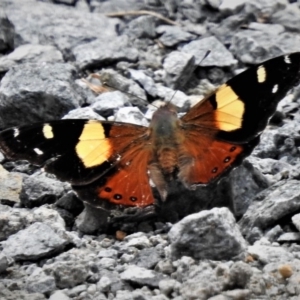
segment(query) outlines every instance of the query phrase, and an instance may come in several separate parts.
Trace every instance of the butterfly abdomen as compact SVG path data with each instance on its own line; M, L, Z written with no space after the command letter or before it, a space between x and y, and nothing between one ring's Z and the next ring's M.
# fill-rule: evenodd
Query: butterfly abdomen
M157 157L159 165L164 174L172 174L175 170L178 164L178 159L177 150L176 148L166 147L162 147L164 148L160 148L157 152Z

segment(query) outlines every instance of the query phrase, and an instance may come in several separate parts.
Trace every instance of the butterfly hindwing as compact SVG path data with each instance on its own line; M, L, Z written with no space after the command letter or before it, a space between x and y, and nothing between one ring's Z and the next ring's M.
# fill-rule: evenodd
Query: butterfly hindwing
M106 199L111 203L126 206L146 206L154 203L154 200L149 182L149 177L147 171L148 163L151 158L152 152L142 143L131 143L128 147L115 166L108 171L105 175L89 185L83 186L73 186L73 187L81 197L85 201L94 206L99 206L99 199Z
M193 107L186 115L181 118L183 131L186 138L182 146L183 162L180 167L179 175L188 185L197 184L206 184L213 180L218 178L225 172L240 163L245 156L249 155L259 141L259 136L266 126L270 118L274 113L278 103L295 84L299 83L300 71L300 53L291 53L293 54L278 57L251 68L234 77L218 88L215 92Z
M143 146L147 136L145 127L129 124L75 119L77 120L62 120L19 127L11 128L0 133L0 148L7 157L14 159L25 159L34 164L43 165L47 172L55 174L59 180L67 181L76 186L82 186L82 190L89 189L89 184L95 182L99 178L98 185L90 192L95 193L93 200L101 198L111 202L126 205L143 205L154 202L147 173L147 165L150 153Z

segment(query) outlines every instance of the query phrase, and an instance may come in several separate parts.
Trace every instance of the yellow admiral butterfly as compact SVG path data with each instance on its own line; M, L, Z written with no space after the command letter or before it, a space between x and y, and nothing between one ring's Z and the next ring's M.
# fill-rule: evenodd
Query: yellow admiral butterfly
M163 201L167 196L169 182L176 179L180 181L188 188L201 184L207 184L218 179L232 168L240 163L245 156L249 155L258 142L261 133L274 113L278 103L293 86L299 82L300 72L300 52L271 59L238 75L219 87L216 91L190 109L183 117L178 118L174 105L167 104L156 111L148 128L132 124L90 120L60 120L6 129L0 133L0 148L7 157L13 159L25 159L34 164L45 165L45 170L56 175L58 179L70 182L82 200L99 207L104 201L125 206L147 206L155 203L149 180L153 181Z

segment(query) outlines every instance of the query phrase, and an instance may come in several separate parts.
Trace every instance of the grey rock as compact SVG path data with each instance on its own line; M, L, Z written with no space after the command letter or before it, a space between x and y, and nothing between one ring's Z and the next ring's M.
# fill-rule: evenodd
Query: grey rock
M14 209L8 206L0 204L0 241L2 241L6 239L11 235L19 231L19 230L24 228L26 224L26 218L31 213L24 209Z
M179 108L181 108L185 106L186 104L190 103L190 100L188 96L184 93L178 90L176 91L170 88L164 86L158 85L157 86L157 96L167 102L171 101L173 104Z
M49 300L70 300L70 298L63 292L59 290L55 291L50 297Z
M68 292L68 296L72 297L73 298L77 296L81 293L87 290L87 288L86 284L80 284L82 285L78 285L74 287L70 290Z
M129 237L133 235L128 235L130 236L126 236L125 239L126 240L128 241L127 244L128 247L135 247L139 249L148 248L152 245L151 244L148 238L144 235L133 237Z
M33 207L42 205L46 203L53 203L58 199L69 189L69 185L60 181L50 178L46 177L45 174L39 176L33 173L33 175L26 177L23 182L23 186L22 191L20 196L21 202L24 206L32 208Z
M266 15L272 16L274 13L283 9L289 4L288 1L284 0L274 0L276 1L269 0L265 0L259 1L255 0L251 0L249 1L245 1L244 12L247 14L253 14L257 17L261 16Z
M147 7L143 1L130 0L123 2L124 1L113 0L106 2L101 2L93 0L91 2L91 6L95 12L103 14L104 13L111 13L127 11L133 11L131 10L137 11L142 10L147 8Z
M197 37L193 34L192 34L177 26L163 25L156 27L156 33L160 34L161 35L159 39L162 44L168 47L172 47L182 42L187 42L195 39Z
M113 115L116 110L122 107L131 106L127 95L119 91L114 91L110 92L104 93L97 96L96 100L91 106L91 108L97 112L99 114L105 117L112 115Z
M13 235L10 236L6 241L2 242L3 246L3 253L19 261L26 260L37 260L43 257L49 256L62 251L65 246L69 244L69 240L57 233L48 225L38 222L37 222Z
M1 11L0 16L0 53L6 53L4 52L10 51L14 48L14 44L15 30L14 26L10 20L7 17L3 11Z
M194 55L196 65L204 67L218 66L219 67L226 67L236 65L237 61L235 60L233 56L219 40L212 36L213 37L201 38L203 39L193 41L187 44L182 47L181 51ZM210 52L206 58L205 56L209 50Z
M97 284L97 288L102 292L108 292L110 289L112 281L111 281L109 277L104 276L103 275Z
M123 107L118 110L116 114L115 121L120 122L130 123L133 124L145 126L148 126L149 124L145 117L139 109L138 107Z
M228 298L231 299L248 299L251 295L251 291L247 289L241 290L243 289L236 289L232 290L223 292L223 295Z
M249 246L248 249L248 254L249 254L261 263L263 264L267 264L273 262L287 262L291 261L295 258L293 254L287 250L282 247L276 246L260 245L257 241L253 246Z
M116 271L112 271L104 269L105 270L100 270L99 274L101 278L106 277L105 281L103 281L100 279L101 285L98 281L97 286L98 287L100 287L101 292L105 292L109 291L113 293L115 293L119 290L130 289L127 283L125 283L122 279L121 281L120 274ZM109 280L106 279L108 278Z
M173 279L164 279L159 282L159 288L162 293L167 296L170 296L171 293L175 291L178 292L181 286L181 283Z
M300 240L300 233L298 232L286 232L288 233L284 233L278 237L277 241L280 242L286 242L290 243L295 242L299 242Z
M281 226L277 225L271 229L267 232L266 233L264 236L271 242L277 241L278 237L283 234L283 228L282 230Z
M4 11L8 15L10 20L15 27L15 47L24 44L52 44L57 46L63 53L66 57L70 57L70 50L74 47L83 43L97 39L99 36L99 32L95 28L102 31L101 36L114 38L116 35L115 27L119 20L114 19L110 19L101 14L92 14L88 12L80 11L70 7L41 2L37 2L33 0L25 0L20 3L17 1L10 1L11 5L5 6ZM74 30L74 24L80 24L80 26Z
M215 9L218 9L222 2L221 0L206 0L206 3L210 6Z
M0 91L0 104L2 113L1 115L2 121L5 126L10 126L19 125L32 122L44 121L46 119L53 119L61 117L70 110L79 107L83 102L81 95L81 88L74 83L75 77L75 68L68 64L52 63L54 64L46 63L42 64L24 64L13 67L6 73L1 82ZM29 112L24 115L24 111Z
M174 51L167 55L164 61L163 66L166 72L165 80L168 86L173 89L181 89L191 77L196 67L195 62L194 56L188 53L178 51Z
M217 37L219 41L223 43L224 45L233 43L232 42L232 40L235 34L240 31L241 26L245 23L245 15L238 14L234 14L222 20L219 24L213 23L210 24L208 29L210 33Z
M55 263L45 265L43 268L46 274L50 276L54 276L57 287L61 289L66 288L70 288L84 283L89 275L89 271L87 266L84 262L78 261L65 261L53 262Z
M69 191L68 193L64 194L61 198L56 201L55 205L58 207L63 208L75 214L77 214L83 210L84 206L82 202L76 195L74 191Z
M297 3L295 3L288 5L284 10L280 10L273 14L271 18L271 21L276 24L280 24L284 26L287 30L295 31L296 32L300 32L300 10Z
M292 221L295 226L299 232L300 230L300 214L296 214L292 217Z
M41 268L36 268L33 272L27 279L26 284L26 290L32 293L39 293L43 294L50 293L56 290L56 286L54 277L46 275Z
M220 294L215 296L214 296L207 299L208 300L228 300L228 297L224 295Z
M96 40L89 43L79 45L73 49L73 54L75 58L77 66L82 69L99 66L103 64L111 63L122 60L135 62L138 58L138 51L130 45L129 40L127 36L121 36L113 39L111 37L107 38L100 38Z
M86 203L84 203L85 208L82 213L78 216L75 222L78 229L82 232L88 234L94 233L95 232L101 228L104 230L108 220L109 212L103 209L93 207Z
M102 258L101 258L98 264L100 268L102 268L110 270L114 270L114 268L116 265L116 260L112 258L106 257Z
M253 199L253 203L245 214L239 222L241 229L244 234L248 234L250 228L257 227L261 229L265 229L272 226L279 220L285 216L298 212L300 205L299 182L295 180L288 181L284 180L277 183L265 190L260 193Z
M8 71L12 67L18 64L23 63L39 63L41 64L45 62L53 62L51 63L59 62L63 62L63 58L61 52L53 46L49 45L41 45L25 44L27 45L22 45L17 48L9 54L0 58L0 72Z
M230 200L231 208L235 216L240 217L243 215L251 204L254 197L261 191L270 186L266 178L261 174L259 170L255 169L249 161L245 160L239 167L230 172L231 173L220 182L220 188L223 192L223 198L226 194Z
M155 17L151 16L141 16L134 19L128 23L127 27L124 31L124 33L133 38L155 38L156 34L156 30L155 29L157 20Z
M134 264L140 267L147 269L153 269L161 259L161 257L158 252L154 249L152 248L148 248L150 249L142 249L137 255L131 262L131 264ZM158 271L157 269L154 270Z
M92 107L83 107L81 108L73 109L64 116L63 119L87 119L103 121L106 119L104 118L96 112L95 111Z
M151 270L149 270L134 265L130 265L128 266L127 266L126 270L120 274L121 279L127 281L131 282L133 284L141 286L148 286L153 288L157 288L160 280L161 280L165 277L164 275Z
M7 269L9 266L9 261L7 257L2 253L0 255L0 274L4 273Z
M30 211L26 209L22 208L12 208L8 206L4 205L0 205L0 241L7 239L8 237L22 229L36 222L42 222L49 225L53 228L59 230L65 230L65 225L64 221L60 216L56 210L50 209L46 207L40 207Z
M118 251L114 249L105 249L101 250L98 254L98 257L101 258L116 258L118 254Z
M20 195L22 187L23 176L21 174L7 171L0 165L0 179L1 183L0 190L0 199L3 200L19 203L20 201Z
M191 256L197 259L212 259L217 260L234 258L240 255L244 255L246 248L246 242L243 238L232 214L227 208L214 208L209 211L205 211L187 216L172 227L169 233L169 237L171 242L171 252L173 257L179 257L183 255Z
M100 72L101 77L102 81L106 83L107 85L124 93L127 93L128 96L130 96L130 101L132 104L139 105L147 103L148 105L148 102L146 102L146 95L144 90L135 82L131 79L129 79L121 75L117 72L115 70L109 69L105 69Z
M133 80L137 81L145 90L147 93L153 97L156 97L157 95L157 88L155 83L153 79L145 74L142 70L138 70L130 69L128 70Z
M277 130L271 129L267 129L261 134L260 139L260 143L257 145L252 153L253 156L256 156L260 158L276 158L278 155L278 150L275 145L274 142L274 138L277 132Z
M42 294L38 293L29 293L26 291L19 290L11 291L7 290L9 289L1 289L0 292L0 299L7 300L14 300L18 299L27 300L44 300L48 299Z
M239 10L245 5L245 1L243 0L223 0L225 1L221 1L220 5L217 6L217 7L221 12L231 14L235 13Z
M246 30L235 33L231 44L230 49L242 62L250 64L257 64L274 57L287 53L297 51L300 45L300 37L294 34L288 33L278 34L260 31ZM245 52L245 48L247 51Z
M167 259L163 260L161 260L157 263L155 267L155 271L160 272L164 274L168 275L172 274L175 270L171 260Z
M265 32L273 35L277 35L282 34L285 30L283 26L278 24L268 24L255 22L251 22L248 26L249 31L250 30L253 30Z
M230 268L229 273L229 280L227 284L227 286L231 287L232 288L246 288L249 282L253 272L252 271L251 267L247 264L241 261L238 261L233 264Z
M180 290L180 295L185 299L194 299L205 300L215 295L220 293L223 289L224 285L227 281L228 273L224 270L220 272L214 269L214 266L210 265L209 262L203 261L197 265L187 266L187 270L184 270L183 277L183 281Z

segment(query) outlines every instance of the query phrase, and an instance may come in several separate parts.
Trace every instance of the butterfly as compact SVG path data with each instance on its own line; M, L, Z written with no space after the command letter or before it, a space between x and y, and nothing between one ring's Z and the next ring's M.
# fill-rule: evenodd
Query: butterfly
M261 133L267 125L270 118L275 112L277 104L300 79L300 51L272 59L252 67L229 80L193 107L182 117L178 118L176 109L170 102L157 109L148 127L118 122L72 119L58 120L6 129L0 133L0 149L10 159L24 159L36 165L44 165L44 170L55 175L58 179L69 182L82 200L96 207L100 207L104 203L115 205L144 207L155 203L150 182L154 184L162 200L167 199L169 183L176 179L189 189L199 185L205 185L218 180L250 154L259 141Z

